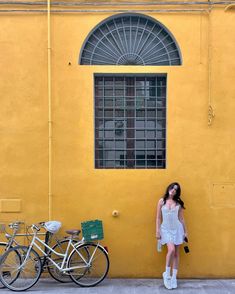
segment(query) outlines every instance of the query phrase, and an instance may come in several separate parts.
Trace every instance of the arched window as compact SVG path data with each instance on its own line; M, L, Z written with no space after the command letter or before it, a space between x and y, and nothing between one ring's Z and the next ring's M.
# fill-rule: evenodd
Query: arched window
M180 50L175 39L169 31L159 22L154 19L144 15L138 14L119 14L103 21L91 31L83 45L81 52L79 63L82 65L151 65L155 66L170 65L182 65Z

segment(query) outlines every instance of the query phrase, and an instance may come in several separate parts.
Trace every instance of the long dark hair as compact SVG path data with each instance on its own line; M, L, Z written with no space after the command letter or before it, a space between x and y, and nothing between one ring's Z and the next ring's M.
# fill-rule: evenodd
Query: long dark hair
M179 205L184 209L185 209L184 204L184 203L180 197L181 195L181 188L179 184L180 183L175 182L173 183L171 183L167 188L165 193L163 197L163 201L165 205L166 203L167 198L168 200L169 195L169 191L175 187L173 186L177 186L176 193L173 198L173 199L177 204L181 204Z

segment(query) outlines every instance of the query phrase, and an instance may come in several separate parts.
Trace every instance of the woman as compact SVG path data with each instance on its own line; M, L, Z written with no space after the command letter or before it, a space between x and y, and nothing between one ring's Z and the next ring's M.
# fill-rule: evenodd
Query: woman
M187 235L187 231L183 215L184 203L180 197L181 193L181 189L179 183L172 183L167 187L165 195L159 200L157 208L156 229L156 236L158 240L162 245L167 244L168 251L166 257L166 269L163 275L164 284L167 289L172 289L177 288L177 274L179 262L179 245L183 243L185 238ZM172 277L170 276L171 266L173 267L172 273Z

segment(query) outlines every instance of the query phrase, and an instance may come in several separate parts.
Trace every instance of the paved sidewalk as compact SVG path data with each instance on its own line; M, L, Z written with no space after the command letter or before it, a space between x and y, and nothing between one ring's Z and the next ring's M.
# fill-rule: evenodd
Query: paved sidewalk
M169 290L165 289L163 285L162 280L158 279L106 279L99 285L95 287L91 288L82 288L72 283L64 284L59 283L54 281L50 279L41 279L37 284L27 291L27 293L34 293L41 294L54 293L59 294L68 293L89 294L162 294L166 293L183 294L235 294L235 279L221 280L201 280L197 279L193 280L178 280L178 288L173 290ZM11 293L11 291L6 289L0 289L0 293L3 294Z

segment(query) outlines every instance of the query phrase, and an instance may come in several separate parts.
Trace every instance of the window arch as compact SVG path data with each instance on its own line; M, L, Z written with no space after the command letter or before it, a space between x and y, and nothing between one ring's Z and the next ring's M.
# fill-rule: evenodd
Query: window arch
M84 43L81 51L79 63L82 65L152 65L156 66L169 65L180 65L182 64L179 46L173 36L166 27L154 19L148 16L140 14L121 14L110 17L97 25L90 33Z

